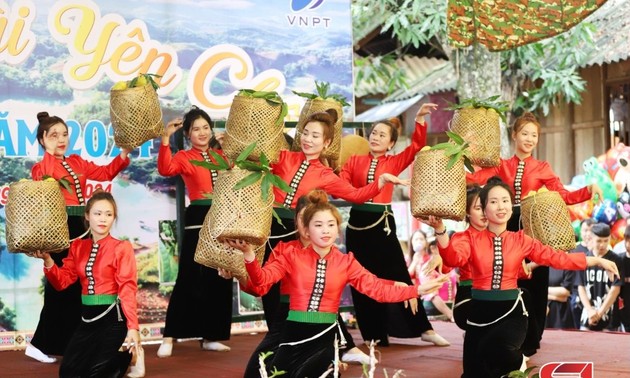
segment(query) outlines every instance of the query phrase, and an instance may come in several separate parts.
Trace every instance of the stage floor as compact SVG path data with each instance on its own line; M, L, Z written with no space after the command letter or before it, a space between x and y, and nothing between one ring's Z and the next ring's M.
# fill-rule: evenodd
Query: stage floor
M550 362L594 362L595 378L630 377L630 334L615 334L611 333L546 330L544 336L542 348L530 361L529 365L539 367ZM431 322L437 332L451 342L450 347L437 347L417 339L390 339L390 346L378 348L381 362L377 365L375 377L385 377L384 370L390 378L399 369L404 370L405 377L442 378L459 377L461 373L461 361L463 342L462 331L454 324L441 321ZM157 345L145 345L147 377L230 377L240 377L251 353L262 337L262 333L254 335L234 335L227 344L233 349L225 353L202 351L197 341L188 341L175 344L172 357L165 359L156 358ZM0 351L0 377L54 377L58 375L59 363L51 364L43 364L26 357L22 351ZM362 368L357 365L352 365L343 373L343 377L362 377ZM350 330L356 342L359 343L360 337L358 330ZM367 351L366 347L362 346L363 351Z

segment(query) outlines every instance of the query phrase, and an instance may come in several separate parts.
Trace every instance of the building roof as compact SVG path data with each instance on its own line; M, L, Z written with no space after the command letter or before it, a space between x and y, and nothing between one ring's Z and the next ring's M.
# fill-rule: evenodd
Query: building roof
M405 56L398 61L400 66L404 67L408 78L408 88L402 88L398 89L384 99L383 102L389 102L405 100L419 95L423 96L429 94L455 89L457 85L457 76L451 62L446 60L431 58L427 58L412 56Z
M585 67L597 64L611 63L626 59L630 56L630 0L608 0L603 6L584 20L593 23L597 29L593 39L595 47L591 51L592 57L581 67Z

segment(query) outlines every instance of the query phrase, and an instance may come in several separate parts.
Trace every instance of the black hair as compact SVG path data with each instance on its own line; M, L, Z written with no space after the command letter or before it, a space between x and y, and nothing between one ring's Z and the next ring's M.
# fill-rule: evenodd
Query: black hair
M489 191L495 187L501 187L508 191L512 203L514 203L514 196L512 190L509 185L502 181L499 176L494 176L487 180L486 184L480 192L479 195L482 207L485 210L487 204Z
M610 226L604 223L596 223L591 227L591 231L595 236L600 237L610 237L611 233L611 231Z
M39 144L43 147L45 147L43 143L44 133L47 133L51 127L59 123L63 124L66 128L67 131L68 127L66 123L62 118L56 116L50 116L48 112L37 112L37 117L39 124L37 130L36 137Z

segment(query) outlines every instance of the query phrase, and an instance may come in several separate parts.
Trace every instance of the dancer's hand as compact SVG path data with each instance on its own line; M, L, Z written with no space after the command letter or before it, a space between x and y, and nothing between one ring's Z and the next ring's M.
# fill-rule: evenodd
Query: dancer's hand
M382 189L384 185L388 183L397 184L407 186L411 185L410 184L410 180L408 179L401 179L394 175L389 173L384 173L379 177L378 184L378 189Z
M218 268L218 275L223 278L228 280L233 278L234 276L231 272L227 270L222 268Z
M130 354L132 352L132 348L141 348L139 331L134 329L129 329L126 336L125 341L127 348L128 349Z
M587 266L598 266L606 270L609 278L611 281L615 281L615 278L620 279L619 271L617 265L613 261L602 258L601 257L587 256Z
M33 252L25 253L29 256L42 259L44 262L44 267L49 268L51 268L54 263L54 262L49 253L44 251L35 251L37 252Z
M420 124L423 124L425 121L424 117L432 112L438 108L438 105L433 103L426 103L422 104L415 117L415 121Z
M239 250L243 252L243 257L246 262L252 262L256 257L251 244L244 240L238 239L226 239L224 243L231 247Z
M602 189L595 183L592 184L588 186L589 193L591 193L591 198L594 202L601 203L602 203L604 198Z
M425 267L422 272L424 275L428 275L432 272L436 270L442 275L443 261L439 254L432 254L430 260L426 263Z
M412 312L412 314L416 315L418 308L418 302L417 298L413 298L408 300L404 301L404 307L406 308L410 308ZM394 286L402 287L406 287L410 285L404 282L396 281L395 283L394 281Z
M162 143L164 146L168 146L170 137L178 130L183 127L183 118L179 117L172 120L165 126L164 134L162 136Z
M418 293L420 296L424 295L429 294L438 290L448 279L448 275L442 275L438 277L425 282L418 286Z

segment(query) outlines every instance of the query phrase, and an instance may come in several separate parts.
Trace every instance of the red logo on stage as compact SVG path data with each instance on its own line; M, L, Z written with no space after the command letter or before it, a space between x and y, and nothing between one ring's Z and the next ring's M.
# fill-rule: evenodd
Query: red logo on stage
M548 363L542 366L539 372L539 378L594 378L594 370L592 362L551 362L553 363Z

